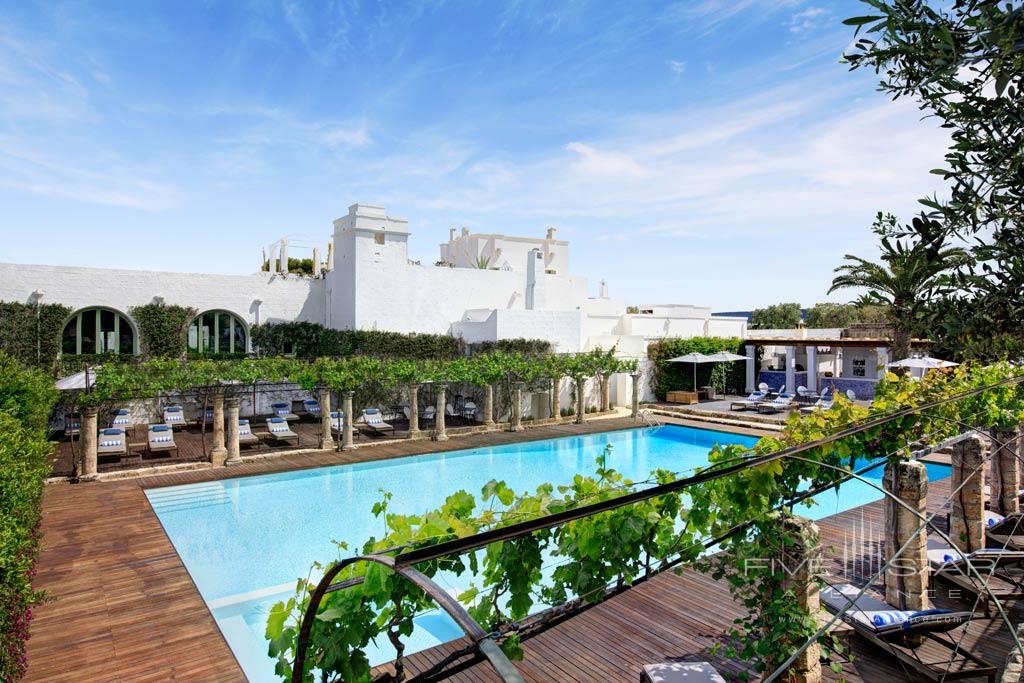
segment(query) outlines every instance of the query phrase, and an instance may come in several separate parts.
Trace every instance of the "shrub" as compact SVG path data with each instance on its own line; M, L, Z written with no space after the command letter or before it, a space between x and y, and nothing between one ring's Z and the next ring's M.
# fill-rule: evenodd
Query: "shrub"
M515 353L527 355L546 355L553 352L553 347L550 341L539 339L516 338L493 341L471 343L466 345L467 351L472 355L479 353L489 353L497 351L507 353Z
M50 471L48 459L53 447L46 439L46 424L57 394L47 374L38 370L29 370L8 355L0 353L0 681L16 681L22 677L26 668L25 647L33 608L43 596L31 586L38 549L38 530L44 482Z
M187 344L187 329L197 310L176 305L154 304L131 307L130 313L136 322L140 332L141 347L143 355L153 358L179 358L185 355Z
M252 330L252 341L254 346L258 347L261 355L270 356L291 353L299 357L370 355L406 358L419 358L450 359L460 356L459 341L447 335L427 334L407 334L387 331L367 330L333 330L312 322L281 322L255 326Z
M652 363L651 388L658 398L663 400L667 391L678 390L693 390L694 367L687 363L668 363L668 359L694 352L707 354L724 351L745 355L744 340L736 338L700 337L688 339L668 338L651 343L648 348L648 356ZM711 363L697 364L696 372L697 386L704 386L710 384L723 391L740 391L745 385L745 365L739 361L733 363Z
M0 350L16 358L26 365L49 369L53 367L60 351L61 339L64 323L72 312L69 307L58 304L43 304L38 306L12 302L0 302Z

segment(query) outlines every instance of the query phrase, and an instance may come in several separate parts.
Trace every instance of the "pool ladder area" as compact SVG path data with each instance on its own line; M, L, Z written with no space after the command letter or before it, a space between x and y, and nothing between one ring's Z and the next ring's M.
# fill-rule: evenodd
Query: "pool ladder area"
M176 487L147 491L147 495L154 511L158 513L165 512L175 512L219 505L227 505L232 501L232 497L221 482L208 482L180 488Z
M638 412L639 418L644 422L646 426L652 429L656 429L663 426L665 423L661 420L649 409L645 409Z

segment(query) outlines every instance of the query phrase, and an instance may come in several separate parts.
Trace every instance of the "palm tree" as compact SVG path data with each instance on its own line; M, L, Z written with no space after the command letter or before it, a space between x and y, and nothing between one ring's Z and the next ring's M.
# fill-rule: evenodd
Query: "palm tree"
M837 267L829 293L846 288L863 288L869 290L859 301L885 306L894 333L893 348L895 361L910 356L910 338L920 329L920 322L931 295L950 284L950 270L970 262L970 257L964 249L946 246L947 233L941 224L923 216L913 219L911 226L897 226L894 215L879 213L872 229L879 236L882 255L880 264L849 254L843 256L849 263Z

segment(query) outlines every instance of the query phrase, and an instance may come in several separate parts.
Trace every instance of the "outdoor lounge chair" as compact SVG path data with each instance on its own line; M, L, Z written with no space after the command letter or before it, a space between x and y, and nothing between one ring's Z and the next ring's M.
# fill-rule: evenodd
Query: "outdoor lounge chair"
M644 665L642 671L640 679L641 683L726 683L724 679L710 663L704 662L673 661L661 663Z
M1024 598L1024 584L1020 583L1024 575L1018 569L1024 560L1024 552L1001 548L987 548L964 554L945 545L943 541L930 538L927 554L932 575L946 580L970 596L983 602L986 615L990 614L990 599L994 598L1001 601ZM970 567L987 583L987 591ZM1018 571L1010 571L1017 566Z
M337 434L341 434L344 428L344 424L345 416L343 411L330 411L331 428L332 432Z
M111 420L111 427L127 430L133 425L133 420L130 411L127 409L122 408L114 411Z
M173 429L170 425L164 424L154 424L149 426L148 433L147 443L150 454L155 454L159 452L168 452L173 450L177 455L178 447L174 439Z
M239 427L238 431L239 437L239 445L259 445L260 442L259 437L252 433L251 427L248 419L239 419L238 423Z
M298 445L299 441L299 435L291 429L286 418L282 417L269 417L266 422L268 431L271 439L279 441L288 441L294 439Z
M81 418L79 413L72 413L65 416L64 429L65 436L69 437L80 434L81 426Z
M764 414L775 413L790 409L794 407L794 398L792 394L787 394L783 390L778 397L770 401L760 403L757 407L757 411Z
M462 417L472 420L476 420L477 407L475 402L467 400L463 405L462 413Z
M179 405L174 405L165 407L163 414L163 423L175 427L184 427L186 424L183 407Z
M802 407L800 409L801 414L809 414L821 410L830 410L834 404L834 398L828 398L831 391L831 387L827 387L815 403L811 405Z
M394 427L390 424L384 421L383 417L379 409L375 408L367 408L362 411L362 423L376 433L382 433L390 429L394 435Z
M316 399L307 399L302 402L302 411L303 415L316 419L319 419L322 411L320 404Z
M108 428L99 430L97 446L97 456L107 456L111 455L124 456L128 454L127 439L124 430L119 428Z
M751 408L756 409L758 405L766 401L766 394L761 390L752 392L747 398L731 402L730 406L730 410L736 410L734 409L744 410Z
M436 408L432 405L428 405L423 411L420 416L420 423L421 425L427 422L433 422L436 417Z
M1015 550L1024 550L1024 514L1016 513L1006 516L997 513L990 510L984 510L984 519L986 526L986 535L989 541L997 545Z
M276 403L271 406L275 417L279 417L289 421L298 420L299 416L293 413L288 403Z
M861 589L849 584L838 584L820 591L821 604L835 615L844 609L841 619L852 626L857 634L869 641L880 650L891 653L902 663L928 679L937 681L979 677L988 677L989 681L994 681L997 669L959 645L945 633L967 624L973 617L973 612L942 609L915 611L898 610L888 603L868 593L856 598ZM916 653L912 641L907 640L908 635L922 637L949 650L949 654L937 657L931 652L927 663Z

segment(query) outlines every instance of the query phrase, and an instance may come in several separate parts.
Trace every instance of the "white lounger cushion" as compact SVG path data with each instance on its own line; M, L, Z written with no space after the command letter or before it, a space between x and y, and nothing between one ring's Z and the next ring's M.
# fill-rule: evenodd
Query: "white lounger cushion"
M971 612L955 612L951 610L933 610L915 611L897 610L887 603L867 593L856 598L861 589L849 584L841 584L820 590L820 600L830 611L838 612L852 602L854 604L843 615L843 620L871 631L880 636L886 636L905 631L925 632L930 631L940 632L953 629L971 620Z
M652 683L726 683L725 679L716 671L712 665L706 662L668 662L664 663L643 665L644 677Z

